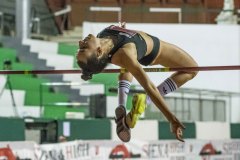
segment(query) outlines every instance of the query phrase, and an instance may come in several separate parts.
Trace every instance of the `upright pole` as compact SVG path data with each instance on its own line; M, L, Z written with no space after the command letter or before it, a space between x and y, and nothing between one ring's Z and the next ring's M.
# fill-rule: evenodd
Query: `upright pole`
M40 84L39 92L39 96L40 108L40 117L42 118L44 114L43 105L43 94L42 90L43 88L43 84Z
M17 108L14 97L12 89L11 81L10 80L9 75L7 75L7 83L9 88L12 101L13 109L14 113L15 111L15 116L18 117L18 113Z
M24 39L28 38L30 35L30 25L31 21L30 20L30 16L31 0L16 0L16 10L15 8L16 14L16 34L17 38Z

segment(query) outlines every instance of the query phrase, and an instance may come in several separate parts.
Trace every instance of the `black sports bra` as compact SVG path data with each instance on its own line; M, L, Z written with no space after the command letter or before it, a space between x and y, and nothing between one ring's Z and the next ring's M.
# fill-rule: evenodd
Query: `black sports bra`
M137 58L139 62L145 55L147 50L147 46L145 41L142 36L135 31L122 28L117 26L111 25L100 32L97 36L99 38L103 38L108 36L112 36L116 37L117 42L116 43L112 49L109 54L109 60L111 63L111 59L118 49L122 47L124 44L129 43L134 43L136 47L137 51Z

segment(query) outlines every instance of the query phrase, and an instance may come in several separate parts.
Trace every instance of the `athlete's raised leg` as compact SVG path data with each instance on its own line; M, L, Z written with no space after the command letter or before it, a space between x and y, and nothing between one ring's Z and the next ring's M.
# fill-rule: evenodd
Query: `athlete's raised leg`
M126 108L127 98L131 83L133 77L130 72L123 72L125 73L120 73L119 77L119 81L118 86L119 84L118 91L118 100L119 104L115 111L115 118L117 126L116 127L116 131L118 136L123 142L127 142L130 140L131 136L131 132L129 127L126 122Z
M197 67L197 64L192 57L183 50L176 46L172 44L162 41L160 43L160 52L159 54L153 62L152 65L159 65L159 64L166 67ZM161 95L163 96L169 93L174 91L188 81L192 79L196 76L198 72L194 71L188 72L184 72L178 71L180 72L176 72L158 86L157 87ZM128 114L126 119L129 127L134 128L139 117L144 111L146 107L151 101L150 97L144 94L135 94L133 98L133 106L131 110Z

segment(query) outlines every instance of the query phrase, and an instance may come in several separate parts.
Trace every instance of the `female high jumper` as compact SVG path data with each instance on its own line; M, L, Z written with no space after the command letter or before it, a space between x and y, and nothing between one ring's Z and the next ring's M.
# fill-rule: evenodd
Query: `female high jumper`
M174 73L157 87L153 83L149 78L144 70L143 71L142 65L146 66L153 65L161 65L167 67L197 67L197 64L192 57L183 50L176 46L167 42L158 39L158 38L141 31L125 29L125 23L121 23L120 27L112 25L102 30L96 37L90 33L85 39L79 41L79 49L76 56L77 62L82 71L82 79L86 80L91 79L93 74L99 73L106 67L109 62L125 69L125 72L121 72L119 76L119 86L118 90L119 102L119 106L115 109L117 129L116 130L118 137L124 142L130 141L131 137L131 132L130 128L134 128L135 125L140 115L145 109L147 104L152 101L164 115L169 122L171 127L171 130L179 141L184 141L182 137L183 135L182 130L186 128L169 109L162 96L174 91L188 81L192 79L197 75L197 71L179 71ZM133 105L130 112L126 114L126 105L127 97L133 77L139 82L146 92L146 94L136 94L133 98Z

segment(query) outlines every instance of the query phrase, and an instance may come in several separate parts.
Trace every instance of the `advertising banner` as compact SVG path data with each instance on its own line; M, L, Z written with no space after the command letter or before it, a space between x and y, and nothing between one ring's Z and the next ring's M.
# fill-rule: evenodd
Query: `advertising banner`
M173 160L240 160L240 140L222 140L214 141L208 140L188 140L184 143L175 140L153 141L143 141L133 140L128 143L123 143L118 141L102 140L97 140L85 141L78 140L74 141L52 144L44 144L40 145L33 142L0 142L0 159L17 160L23 159L40 160L87 160L94 159L98 160L117 159L150 159Z

